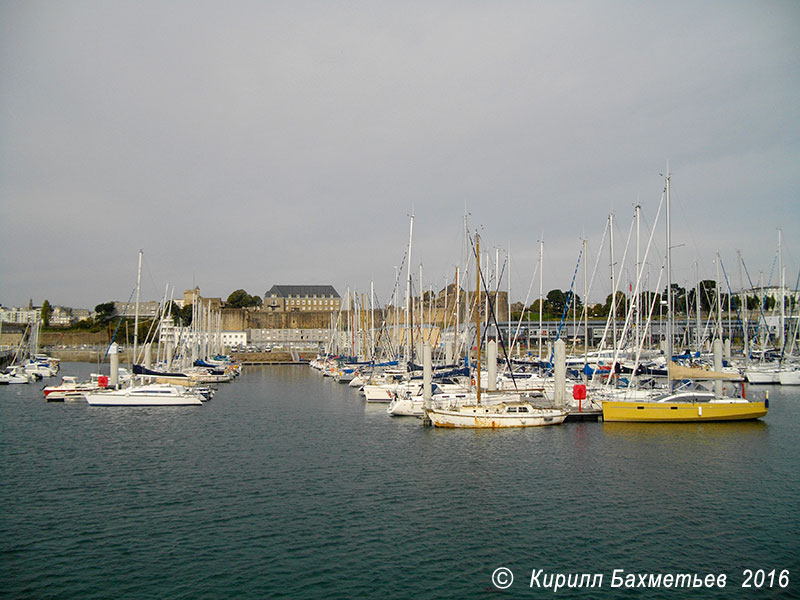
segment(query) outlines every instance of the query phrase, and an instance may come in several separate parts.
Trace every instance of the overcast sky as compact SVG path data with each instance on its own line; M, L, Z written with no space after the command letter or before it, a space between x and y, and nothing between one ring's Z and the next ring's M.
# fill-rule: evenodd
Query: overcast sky
M655 219L667 160L671 174L674 281L692 286L696 262L702 278L715 278L714 253L718 250L734 287L738 287L737 249L741 251L752 279L779 280L774 264L779 226L783 231L787 282L793 287L800 264L800 2L502 2L290 2L34 1L0 1L0 304L42 303L90 308L106 300L127 300L136 284L137 252L144 249L142 299L158 299L168 284L177 294L197 284L203 296L226 296L239 287L259 296L274 284L333 284L342 295L348 287L367 293L372 280L380 302L387 301L408 244L409 214L415 213L413 271L423 264L424 287L442 288L462 259L464 211L471 231L480 230L484 250L511 249L513 298L524 299L537 266L539 240L544 239L544 290L569 288L583 238L588 239L591 271L609 213L615 213L615 261L621 263L636 203L642 206L642 246ZM609 256L606 242L590 302L609 294ZM655 280L664 250L663 217L648 261Z

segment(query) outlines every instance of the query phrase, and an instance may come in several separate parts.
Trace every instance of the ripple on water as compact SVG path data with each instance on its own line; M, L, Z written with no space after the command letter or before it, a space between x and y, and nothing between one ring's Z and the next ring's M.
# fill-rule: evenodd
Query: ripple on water
M524 582L533 567L562 572L654 571L668 569L734 573L758 556L759 564L788 568L800 567L796 505L800 484L794 453L800 426L798 395L778 390L772 394L770 415L762 422L744 424L653 426L629 424L584 424L512 431L441 431L422 428L416 419L389 419L383 407L366 406L355 391L294 367L251 370L201 408L187 410L101 409L79 404L45 404L38 389L0 390L0 506L0 559L3 565L2 592L9 597L109 598L374 597L466 598L486 595L493 569L504 564L518 575L512 594L525 595ZM692 597L672 589L669 598Z

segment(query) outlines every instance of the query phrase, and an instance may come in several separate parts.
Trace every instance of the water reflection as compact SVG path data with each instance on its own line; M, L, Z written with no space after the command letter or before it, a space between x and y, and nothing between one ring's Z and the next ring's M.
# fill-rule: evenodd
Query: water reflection
M749 421L690 423L640 423L606 422L602 424L603 433L606 437L627 440L639 440L654 441L666 439L670 440L708 438L739 436L767 436L770 425L761 419Z

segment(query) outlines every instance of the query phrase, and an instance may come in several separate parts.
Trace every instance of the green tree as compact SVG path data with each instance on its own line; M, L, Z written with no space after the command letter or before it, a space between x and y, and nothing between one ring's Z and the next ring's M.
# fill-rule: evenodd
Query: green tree
M546 299L547 303L545 307L549 308L549 312L555 316L559 316L563 313L567 298L567 294L560 290L554 289L547 292Z
M46 298L42 305L40 313L42 321L45 327L49 326L51 316L53 311L49 302Z
M673 306L676 313L685 312L685 309L687 297L687 290L676 283L671 284ZM661 296L666 300L667 296L667 289L666 286Z
M114 302L106 302L95 306L95 320L98 324L105 325L110 321L114 311Z
M191 325L192 321L193 313L193 304L185 304L176 314L180 321L181 325L185 327Z
M230 294L226 302L227 305L236 308L250 307L262 305L262 299L258 296L251 296L243 289L238 289Z
M531 314L538 315L540 302L538 299L532 303L527 309ZM543 305L543 313L544 311L544 303L542 303Z
M589 317L608 317L608 310L604 304L598 303L590 306L588 311Z
M617 291L615 297L615 311L617 319L625 317L626 303L626 299L625 294L621 291ZM612 296L610 293L606 298L603 308L606 317L611 313Z
M703 280L699 282L701 311L707 313L716 305L717 289L717 283L713 280ZM697 287L688 290L688 301L690 310L694 310L696 306L696 301ZM722 301L724 306L726 306L727 298L723 294Z
M580 296L573 292L570 301L570 309L571 311L574 307L578 313L582 312L583 308L583 302Z
M165 315L171 315L174 321L178 319L180 312L180 308L174 301L170 301L167 306L164 312Z

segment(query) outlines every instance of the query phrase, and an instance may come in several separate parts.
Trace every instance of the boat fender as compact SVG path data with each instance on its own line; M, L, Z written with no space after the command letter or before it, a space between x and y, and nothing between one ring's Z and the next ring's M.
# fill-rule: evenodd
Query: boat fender
M765 394L765 400L764 405L765 403L765 408L768 409L769 407L769 391L766 391Z
M702 406L698 406L698 416L701 416L702 418Z

